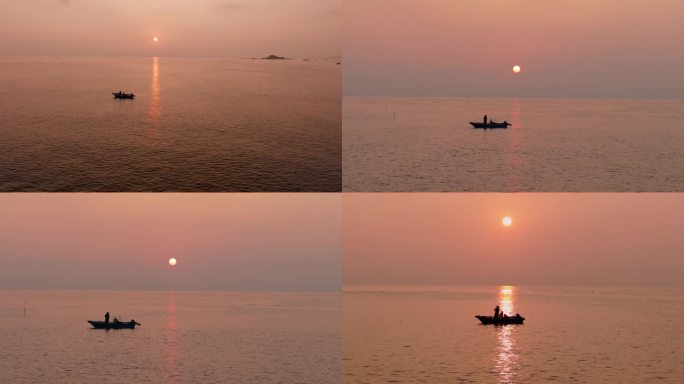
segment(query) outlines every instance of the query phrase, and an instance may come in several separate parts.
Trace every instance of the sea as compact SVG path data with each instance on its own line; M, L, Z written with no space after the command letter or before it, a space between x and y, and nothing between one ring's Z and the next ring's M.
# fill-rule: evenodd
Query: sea
M385 286L345 286L342 301L342 371L344 383L498 383L683 383L684 378L684 288L556 287L483 286L479 287ZM494 326L480 324L475 315L493 315L496 304L509 315L521 314L525 319L523 325Z
M336 60L271 60L204 58L130 57L0 57L0 191L340 191L341 185L341 70ZM112 93L120 91L135 93L135 100L114 100Z
M522 191L557 192L684 191L684 152L681 147L684 142L684 100L615 100L503 98L456 98L344 97L343 102L343 191L373 191L431 191L514 192ZM469 122L481 122L485 114L499 122L507 121L513 125L506 129L473 129Z
M174 384L197 383L340 383L340 293L153 291L24 291L1 290L0 295L0 383L22 384L27 383L161 383ZM106 311L113 317L126 321L133 319L142 325L135 329L107 330L92 329L86 320L102 320Z

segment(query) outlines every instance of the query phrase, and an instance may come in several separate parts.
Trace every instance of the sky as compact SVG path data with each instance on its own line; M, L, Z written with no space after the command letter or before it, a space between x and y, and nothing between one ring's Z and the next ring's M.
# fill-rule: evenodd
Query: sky
M112 290L127 289L301 291L340 291L340 279L340 195L334 194L71 194L0 194L0 289L97 289ZM178 259L175 266L168 265L169 258Z
M0 55L27 56L41 55L74 56L137 56L262 57L272 54L296 58L323 58L339 56L341 52L341 38L342 0L96 0L1 0L0 5ZM159 41L154 44L153 37L158 37Z
M602 194L526 193L522 194L460 193L376 194L344 194L343 199L343 282L344 286L361 285L533 285L556 286L682 286L684 282L684 237L681 232L684 214L684 196L680 194L640 194L624 193ZM501 222L507 215L513 223L507 228Z
M680 0L576 0L569 1L523 0L345 0L343 35L344 69L344 96L432 96L521 97L672 99L684 99L684 51L681 47L684 37L684 2ZM523 69L516 75L511 71L517 64Z

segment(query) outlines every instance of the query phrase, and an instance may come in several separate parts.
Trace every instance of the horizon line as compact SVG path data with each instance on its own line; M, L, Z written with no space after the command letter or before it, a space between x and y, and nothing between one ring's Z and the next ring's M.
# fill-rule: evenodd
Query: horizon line
M684 95L680 98L676 97L644 97L640 98L634 97L617 97L595 96L475 96L453 95L397 95L375 94L344 94L343 92L342 97L357 98L393 98L416 99L439 98L453 98L476 99L546 99L569 100L621 100L644 101L684 101Z

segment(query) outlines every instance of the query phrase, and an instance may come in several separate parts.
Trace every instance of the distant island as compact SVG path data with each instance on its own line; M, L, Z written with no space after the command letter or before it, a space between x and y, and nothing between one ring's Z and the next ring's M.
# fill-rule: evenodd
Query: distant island
M261 58L261 59L266 60L289 60L288 58L272 54L266 57Z

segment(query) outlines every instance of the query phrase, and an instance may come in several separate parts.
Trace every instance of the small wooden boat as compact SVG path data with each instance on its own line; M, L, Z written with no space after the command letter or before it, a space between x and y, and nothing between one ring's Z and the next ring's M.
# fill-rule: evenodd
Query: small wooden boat
M119 92L112 93L115 99L134 99L135 97L136 96L132 93L125 93L121 91Z
M499 128L506 128L512 125L506 121L502 122L504 123L490 122L486 123L482 122L468 122L475 128L482 128L486 129Z
M507 317L500 317L496 318L493 316L488 316L476 315L475 317L480 320L482 324L487 325L500 325L519 324L523 324L525 318L519 315Z
M97 321L89 320L88 322L96 329L135 329L136 325L142 325L132 320L128 322L122 322L118 321L112 322Z

